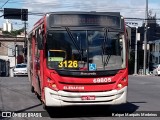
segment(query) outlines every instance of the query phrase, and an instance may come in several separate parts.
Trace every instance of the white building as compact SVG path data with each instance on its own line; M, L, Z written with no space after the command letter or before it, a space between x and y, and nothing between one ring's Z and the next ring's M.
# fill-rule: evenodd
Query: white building
M7 24L8 28L8 32L11 32L13 28L12 25L12 23L8 22Z
M151 41L149 41L150 47L150 52L149 50L150 54L150 62L152 65L152 67L154 67L158 64L160 64L160 38L159 40Z
M8 23L3 23L3 31L8 31L7 24Z
M13 27L12 23L8 20L6 20L6 23L3 23L3 31L6 31L11 32L13 28Z

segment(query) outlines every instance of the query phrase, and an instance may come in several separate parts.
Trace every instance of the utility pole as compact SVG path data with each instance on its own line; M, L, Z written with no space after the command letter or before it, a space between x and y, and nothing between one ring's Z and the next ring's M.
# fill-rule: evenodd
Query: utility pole
M132 29L133 28L133 25L135 27L135 61L134 61L134 75L137 75L137 41L140 40L140 33L138 33L138 23L135 23L135 22L128 22L125 24ZM130 25L132 25L130 26ZM129 24L129 25L128 25ZM132 27L131 26L132 26Z
M144 55L143 68L143 74L146 75L146 66L147 52L147 30L148 20L147 22L148 18L148 0L146 0L146 7L145 16L145 20L144 33Z
M18 50L18 47L17 49L18 45L16 43L15 45L15 49L14 47L15 53L15 67L17 63Z
M24 21L24 35L25 33L24 40L24 64L26 61L26 52L25 54L26 51L26 46L27 48L26 44L27 46L26 33L26 21Z
M137 75L137 31L138 27L136 27L135 38L135 60L134 71L134 75Z

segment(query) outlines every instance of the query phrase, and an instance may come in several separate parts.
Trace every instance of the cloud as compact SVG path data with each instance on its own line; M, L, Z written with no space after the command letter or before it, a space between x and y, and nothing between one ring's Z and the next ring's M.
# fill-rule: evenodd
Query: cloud
M26 8L31 12L38 12L43 13L48 12L52 9L53 11L53 8L58 8L56 7L60 6L60 4L59 0L43 0L45 1L41 0L27 0L27 1L24 6Z
M29 9L29 12L44 13L48 12L65 11L86 11L109 12L120 12L125 18L128 17L141 18L145 18L145 8L146 0L27 0L26 5L25 3L24 7ZM150 6L148 7L154 8L153 12L157 12L155 10L155 8L159 8L159 7L157 3L150 3ZM31 16L35 19L36 19L40 17Z
M44 0L46 1L38 0L27 0L27 3L24 7L28 8L30 12L39 12L41 13L59 11L95 11L116 12L120 12L124 15L128 17L128 16L132 16L131 17L136 15L141 16L145 16L141 14L144 14L145 10L145 0L122 0L124 1L120 0Z
M31 27L33 26L33 22L34 23L42 16L33 15L33 13L44 13L48 12L65 11L88 11L107 12L120 12L125 18L128 17L145 18L145 1L147 0L19 0L21 1L17 1L16 3L13 1L8 2L6 6L8 5L13 6L18 6L18 4L20 8L25 8L29 10L29 22L28 20L29 25L27 26ZM160 17L159 10L160 2L159 0L155 1L149 0L149 9L151 9L154 16L155 12L157 16L159 19Z
M150 3L152 4L149 4L149 10L151 11L152 15L157 14L155 15L160 16L160 15L159 11L160 9L159 10L160 3L158 4L154 3ZM159 18L160 18L160 17L159 16Z

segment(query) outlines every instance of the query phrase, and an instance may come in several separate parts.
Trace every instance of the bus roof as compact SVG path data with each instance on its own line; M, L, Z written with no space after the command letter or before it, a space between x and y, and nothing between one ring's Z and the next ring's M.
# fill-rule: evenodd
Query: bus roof
M112 15L118 15L116 16L120 15L120 12L100 12L92 11L88 12L80 11L63 11L59 12L49 12L44 15L49 14L96 14L100 15L98 14Z
M38 26L43 23L47 16L54 15L63 15L67 14L65 15L69 14L70 15L75 14L80 15L78 14L84 15L82 14L86 15L84 14L97 15L104 15L115 16L120 17L120 15L121 17L120 12L100 12L92 11L88 12L82 11L61 11L59 12L49 12L44 14L44 16L35 23L32 30L31 31L33 30Z
M44 13L46 14L33 25L36 26L37 26L38 23L41 23L42 19L43 21L44 19L47 15L54 14L88 14L101 15L109 15L113 16L111 15L116 16L120 16L120 12L100 12L92 11L88 12L74 11L63 11L59 12L52 12Z

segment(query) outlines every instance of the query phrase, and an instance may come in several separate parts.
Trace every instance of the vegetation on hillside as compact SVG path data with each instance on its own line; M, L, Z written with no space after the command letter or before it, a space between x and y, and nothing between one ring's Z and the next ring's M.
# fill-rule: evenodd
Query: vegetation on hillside
M18 30L14 30L10 32L7 31L3 31L1 32L5 35L14 36L20 35L23 31L24 33L24 28L22 28Z

